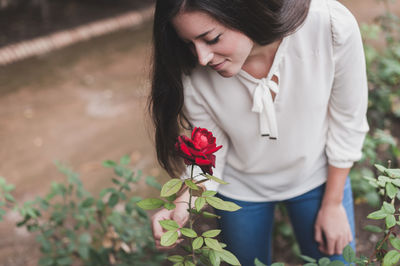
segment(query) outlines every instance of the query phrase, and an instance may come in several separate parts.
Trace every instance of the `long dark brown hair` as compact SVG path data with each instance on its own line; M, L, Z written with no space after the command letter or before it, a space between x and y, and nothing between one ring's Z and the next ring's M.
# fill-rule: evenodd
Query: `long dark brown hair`
M161 166L173 177L181 174L182 164L175 151L174 144L181 130L192 126L182 111L184 100L182 80L182 74L188 74L197 64L196 58L185 43L178 37L171 23L172 18L182 11L203 11L227 27L242 32L259 45L267 45L292 33L304 22L309 10L310 0L156 0L153 30L153 61L152 84L149 108L155 128L155 138L157 158Z

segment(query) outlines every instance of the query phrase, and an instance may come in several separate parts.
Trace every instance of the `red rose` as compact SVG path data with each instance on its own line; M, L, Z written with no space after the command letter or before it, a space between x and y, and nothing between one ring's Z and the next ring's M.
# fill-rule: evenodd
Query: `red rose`
M198 165L202 170L205 173L213 174L212 167L215 167L215 157L214 153L220 149L223 146L221 145L217 147L215 142L216 140L212 133L206 129L196 127L192 132L191 139L183 135L179 136L175 146L178 153L183 158L186 165Z

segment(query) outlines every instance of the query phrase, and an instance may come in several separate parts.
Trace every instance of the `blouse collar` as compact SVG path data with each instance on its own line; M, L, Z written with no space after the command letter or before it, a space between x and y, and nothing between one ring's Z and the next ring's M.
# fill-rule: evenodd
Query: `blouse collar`
M239 72L237 76L240 81L248 88L253 97L253 106L251 111L259 114L260 135L269 137L271 139L278 139L278 132L275 109L271 90L277 96L279 92L279 85L271 79L274 75L278 77L278 82L280 79L279 66L285 53L289 36L285 36L281 42L275 55L273 63L267 76L260 79L254 77L242 69Z

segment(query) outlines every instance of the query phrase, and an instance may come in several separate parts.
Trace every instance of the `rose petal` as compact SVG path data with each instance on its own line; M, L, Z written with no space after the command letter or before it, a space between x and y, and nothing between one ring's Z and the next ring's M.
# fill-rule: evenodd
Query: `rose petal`
M195 163L200 166L209 165L213 164L212 163L209 159L197 157L195 159Z
M216 147L212 147L211 149L211 147L206 150L202 150L203 153L208 154L214 153L223 147L222 146L221 144L220 146Z

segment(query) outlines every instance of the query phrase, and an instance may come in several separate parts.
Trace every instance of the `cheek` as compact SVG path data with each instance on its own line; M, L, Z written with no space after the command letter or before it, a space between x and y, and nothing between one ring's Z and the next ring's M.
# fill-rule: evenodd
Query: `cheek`
M242 61L244 61L250 53L251 50L253 46L251 40L246 37L240 36L239 36L231 40L231 53L236 55L235 57L238 59Z

